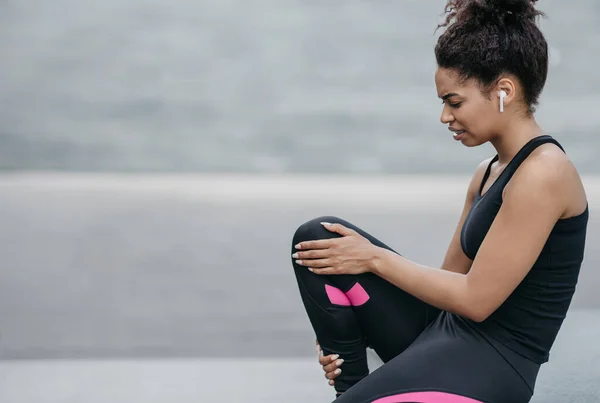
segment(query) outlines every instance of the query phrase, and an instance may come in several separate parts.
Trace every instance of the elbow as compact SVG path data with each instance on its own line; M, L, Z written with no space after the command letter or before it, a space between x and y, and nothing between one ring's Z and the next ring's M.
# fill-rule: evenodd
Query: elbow
M474 322L480 323L484 321L492 314L495 309L491 309L488 304L485 303L485 301L477 300L470 298L463 305L460 310L463 316L468 319Z
M461 309L456 309L455 313L461 316L474 322L480 323L486 320L490 315L490 314L481 309L474 307L464 307Z
M464 317L474 322L479 323L483 322L488 319L497 308L493 302L489 299L491 298L489 294L484 295L483 293L476 291L472 291L472 289L467 282L465 289L463 288L461 310Z
M467 317L474 322L480 323L486 320L491 314L491 312L487 312L481 309L472 309L469 313Z
M480 323L488 319L495 310L491 308L487 305L481 301L476 301L475 303L471 303L468 308L464 310L466 317L471 320L475 322Z

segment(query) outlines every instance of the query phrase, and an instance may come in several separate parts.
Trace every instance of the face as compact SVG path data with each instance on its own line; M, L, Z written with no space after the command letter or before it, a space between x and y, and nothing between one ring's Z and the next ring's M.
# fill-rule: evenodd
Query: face
M452 130L447 135L453 136L456 141L461 141L465 146L473 147L486 143L493 138L499 113L498 101L492 97L488 98L481 90L481 88L475 80L470 80L462 83L459 76L453 69L438 68L435 75L435 81L439 98L443 100L443 109L440 120Z

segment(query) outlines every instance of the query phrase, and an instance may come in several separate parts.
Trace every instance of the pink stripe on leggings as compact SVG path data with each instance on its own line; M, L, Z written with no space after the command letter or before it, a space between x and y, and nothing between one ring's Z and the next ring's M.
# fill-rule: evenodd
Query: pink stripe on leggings
M410 393L405 393L378 399L371 403L450 403L481 403L483 402L466 397L443 392L412 392Z
M325 289L328 297L331 303L335 305L347 306L351 306L351 303L348 297L339 289L335 287L326 284Z
M348 298L353 306L359 306L365 304L369 300L369 296L362 286L357 282L346 294Z

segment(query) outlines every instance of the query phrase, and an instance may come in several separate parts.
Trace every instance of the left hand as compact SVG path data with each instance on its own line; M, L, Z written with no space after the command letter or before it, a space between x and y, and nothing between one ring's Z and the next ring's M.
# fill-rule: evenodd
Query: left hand
M305 266L311 271L316 274L327 275L332 275L349 274L354 275L372 271L374 267L373 263L380 249L355 231L340 224L321 223L327 230L340 234L342 238L335 238L301 242L295 247L298 251L291 256L296 259L297 264Z

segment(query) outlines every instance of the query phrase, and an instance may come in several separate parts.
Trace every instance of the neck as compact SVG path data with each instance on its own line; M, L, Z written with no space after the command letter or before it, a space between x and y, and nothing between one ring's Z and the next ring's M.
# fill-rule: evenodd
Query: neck
M534 117L526 117L528 118L516 119L510 122L502 132L503 133L490 140L498 155L498 162L500 165L504 165L508 163L528 141L543 134L543 131L537 123Z

